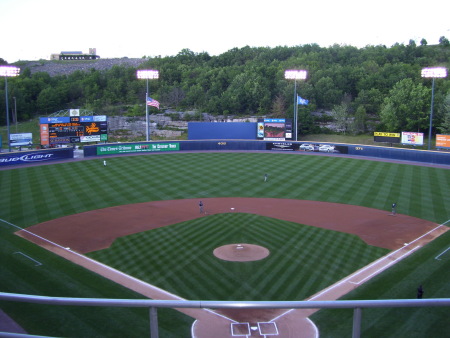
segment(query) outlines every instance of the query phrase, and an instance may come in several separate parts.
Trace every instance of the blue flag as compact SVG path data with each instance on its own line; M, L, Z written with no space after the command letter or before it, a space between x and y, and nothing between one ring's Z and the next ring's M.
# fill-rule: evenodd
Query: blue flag
M300 105L308 105L309 101L309 100L301 98L298 94L297 96L297 104Z

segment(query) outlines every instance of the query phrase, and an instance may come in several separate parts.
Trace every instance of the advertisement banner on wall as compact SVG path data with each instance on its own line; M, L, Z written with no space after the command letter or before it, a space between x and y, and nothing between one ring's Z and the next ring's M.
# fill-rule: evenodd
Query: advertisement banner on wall
M287 151L294 151L299 149L299 144L294 143L290 142L267 142L266 145L266 149L268 150Z
M46 162L50 161L70 159L73 158L73 148L63 148L63 149L39 151L20 152L14 153L0 154L0 166L12 165L25 164L33 164Z
M123 144L113 145L115 144L101 146L97 147L97 155L104 155L126 153L151 152L174 151L179 151L180 149L179 143L153 143L149 144Z
M436 137L436 147L439 148L450 148L450 135L437 134Z
M395 143L400 143L400 133L380 132L374 132L374 142L378 142Z
M411 145L423 145L423 133L413 132L402 132L401 141L402 144Z

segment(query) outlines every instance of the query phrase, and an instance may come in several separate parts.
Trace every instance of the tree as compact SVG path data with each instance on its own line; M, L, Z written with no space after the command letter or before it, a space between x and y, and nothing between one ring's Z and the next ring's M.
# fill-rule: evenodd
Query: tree
M389 93L388 97L385 98L380 115L381 121L389 132L414 131L425 130L429 121L428 115L431 90L425 87L421 84L415 84L409 77L396 83Z
M441 36L439 40L439 45L447 47L448 46L450 46L450 42L449 41L445 36Z
M353 129L355 133L364 133L366 130L366 122L367 116L365 108L363 106L359 106L356 111L353 124Z
M272 107L272 111L275 117L283 117L285 116L286 108L286 102L284 97L279 95L280 96L277 96L273 102Z
M444 101L440 109L443 116L443 121L441 125L436 128L442 133L445 134L450 134L450 94L449 92L446 96Z
M63 93L56 91L49 86L41 91L37 99L37 106L40 113L44 113L46 114L53 113L61 108L63 102L65 98Z
M348 131L352 121L349 104L347 102L343 102L339 105L334 106L332 112L331 110L332 117L333 117L337 127L337 129L345 134Z
M331 77L326 76L319 79L315 85L315 95L318 108L327 108L332 107L335 103L339 102L342 97L343 93L335 84Z

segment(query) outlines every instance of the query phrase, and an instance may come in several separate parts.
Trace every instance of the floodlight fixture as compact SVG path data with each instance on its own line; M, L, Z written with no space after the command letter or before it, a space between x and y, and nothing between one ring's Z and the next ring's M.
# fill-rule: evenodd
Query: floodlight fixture
M149 69L146 69L142 70L137 70L137 78L140 79L145 79L146 81L146 95L145 99L146 115L146 141L149 141L150 137L149 126L149 121L148 106L147 101L149 97L148 80L151 79L158 79L159 77L159 71L157 70Z
M426 78L443 78L447 77L447 69L443 67L433 67L431 68L423 68L421 72L421 77Z
M295 137L295 141L297 141L298 135L298 116L297 118L298 112L297 96L296 81L299 80L305 80L307 77L307 72L308 71L304 70L288 69L290 70L285 70L285 79L294 80L294 115Z
M20 72L20 68L13 66L2 65L1 67L0 65L0 76L4 76L5 78L5 94L6 110L7 132L8 151L11 152L10 135L10 129L9 114L8 97L8 93L7 78L10 77L14 77L18 76Z
M10 77L14 77L19 75L20 71L20 68L12 66L0 66L0 76Z
M307 75L307 71L305 70L297 70L291 69L285 71L285 79L303 80L306 79Z
M137 70L137 78L140 79L158 79L159 77L159 71L157 70Z
M443 78L447 77L447 69L443 67L431 67L429 68L423 68L421 72L421 77L426 78L432 78L432 95L431 99L430 120L428 138L428 150L432 149L431 148L431 144L432 124L433 115L434 97L434 88L435 78Z

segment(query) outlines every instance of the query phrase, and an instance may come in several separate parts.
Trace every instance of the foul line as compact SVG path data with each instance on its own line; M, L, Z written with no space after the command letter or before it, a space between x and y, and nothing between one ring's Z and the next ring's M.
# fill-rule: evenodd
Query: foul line
M449 249L450 251L450 247L448 248L441 253L437 256L436 255L435 260L442 260L440 259L439 258L439 257L446 253ZM444 225L448 223L449 221L450 223L450 219L448 220L444 223L441 224Z
M19 254L31 260L36 263L35 266L38 266L43 265L42 263L25 254L19 251L14 253L15 254Z
M437 256L436 255L435 260L441 260L439 257L446 253L449 249L450 251L450 247L448 248L441 253Z
M339 286L347 282L352 278L365 271L371 268L375 265L378 264L384 260L388 259L390 256L394 255L400 251L405 249L406 247L410 245L433 232L448 223L450 220L448 220L424 234L402 247L379 259L373 262L362 269L352 274L340 281L323 290L319 293L312 297L307 300L311 301L317 298ZM400 257L392 262L387 266L381 268L374 273L372 273L370 277L379 272L380 270L385 269L390 265L402 258L408 255L419 248L421 246L417 246ZM291 309L287 311L272 319L272 321L276 320L286 315L296 309ZM358 283L354 283L351 282L349 283L356 284ZM450 249L449 247L446 251ZM362 279L364 280L368 278Z
M147 283L135 277L126 274L120 271L102 263L92 259L88 257L70 249L71 248L64 247L50 240L36 234L30 231L20 227L5 220L0 219L0 221L10 225L18 229L38 238L55 246L66 251L67 252L87 261L89 261L117 274L125 277L141 285L152 288L156 290L161 293L165 294L170 297L172 297L177 300L185 300L185 299L173 294L166 291L156 286ZM203 308L203 310L217 316L232 322L236 322L236 321L212 310L207 308ZM103 276L105 278L110 279L109 277ZM54 252L54 254L60 255ZM79 265L81 264L75 263Z
M355 282L349 281L349 283L357 285L364 283L367 280L371 278L375 275L386 269L398 261L401 260L415 251L421 247L422 246L418 246L408 251L402 255L394 259L389 263L380 267L379 269L375 271L371 274L367 276L361 280L357 282ZM383 258L380 262L383 260L384 260Z

